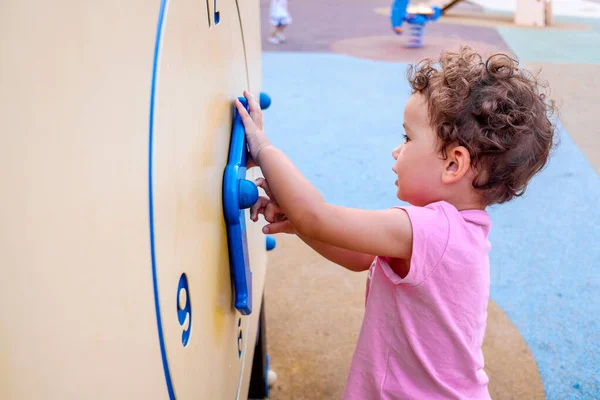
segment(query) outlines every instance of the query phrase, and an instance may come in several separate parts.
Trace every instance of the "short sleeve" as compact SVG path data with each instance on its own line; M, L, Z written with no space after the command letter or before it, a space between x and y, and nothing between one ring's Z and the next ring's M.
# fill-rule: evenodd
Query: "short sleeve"
M449 220L444 208L444 202L438 202L422 207L411 206L403 207L398 207L404 210L408 215L412 226L413 236L412 254L410 262L410 268L406 277L400 281L400 283L412 286L420 285L427 279L440 262L446 250L448 244L450 227Z

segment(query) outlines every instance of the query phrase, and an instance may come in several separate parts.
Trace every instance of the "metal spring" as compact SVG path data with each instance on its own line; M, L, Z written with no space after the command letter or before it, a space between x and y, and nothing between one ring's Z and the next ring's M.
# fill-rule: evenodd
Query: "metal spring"
M407 43L405 47L410 48L419 48L423 46L424 32L424 28L425 28L424 24L416 24L408 23L408 28Z

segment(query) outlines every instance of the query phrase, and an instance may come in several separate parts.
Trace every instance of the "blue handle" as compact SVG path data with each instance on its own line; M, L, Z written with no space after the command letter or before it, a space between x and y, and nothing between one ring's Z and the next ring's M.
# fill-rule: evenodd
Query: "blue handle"
M249 261L244 209L250 208L258 199L258 190L253 182L246 180L247 147L244 127L240 116L235 107L233 107L233 120L229 155L223 178L223 208L228 240L228 250L231 276L233 283L235 308L243 315L249 315L252 311L252 274ZM267 108L270 104L270 97L261 92L260 97L261 108ZM238 99L248 108L246 99L242 97Z

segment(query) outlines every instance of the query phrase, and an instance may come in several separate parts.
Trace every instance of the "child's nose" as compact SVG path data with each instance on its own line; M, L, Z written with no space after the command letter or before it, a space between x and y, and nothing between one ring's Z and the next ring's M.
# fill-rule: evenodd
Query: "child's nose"
M392 153L392 157L396 160L398 156L400 150L400 146L399 146L393 150Z

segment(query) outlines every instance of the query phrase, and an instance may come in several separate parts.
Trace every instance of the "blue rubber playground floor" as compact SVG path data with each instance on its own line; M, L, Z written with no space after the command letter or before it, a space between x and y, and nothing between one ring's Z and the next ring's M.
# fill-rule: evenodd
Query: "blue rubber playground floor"
M491 296L517 328L530 349L539 370L547 399L600 399L600 183L597 172L557 118L560 142L547 167L533 180L524 196L507 204L490 208L493 224L491 232ZM401 204L395 197L392 150L401 143L403 108L410 94L406 77L407 63L367 60L331 52L291 51L278 50L263 52L263 88L274 100L265 117L265 129L272 142L283 150L329 202L345 206L379 209ZM525 29L498 29L502 38L518 56L531 61L600 64L600 25L594 19L594 28L570 38L563 32L542 33ZM586 111L595 114L600 106L597 102ZM594 44L596 51L591 51L581 41ZM591 126L589 135L597 135ZM548 48L550 41L557 49Z

